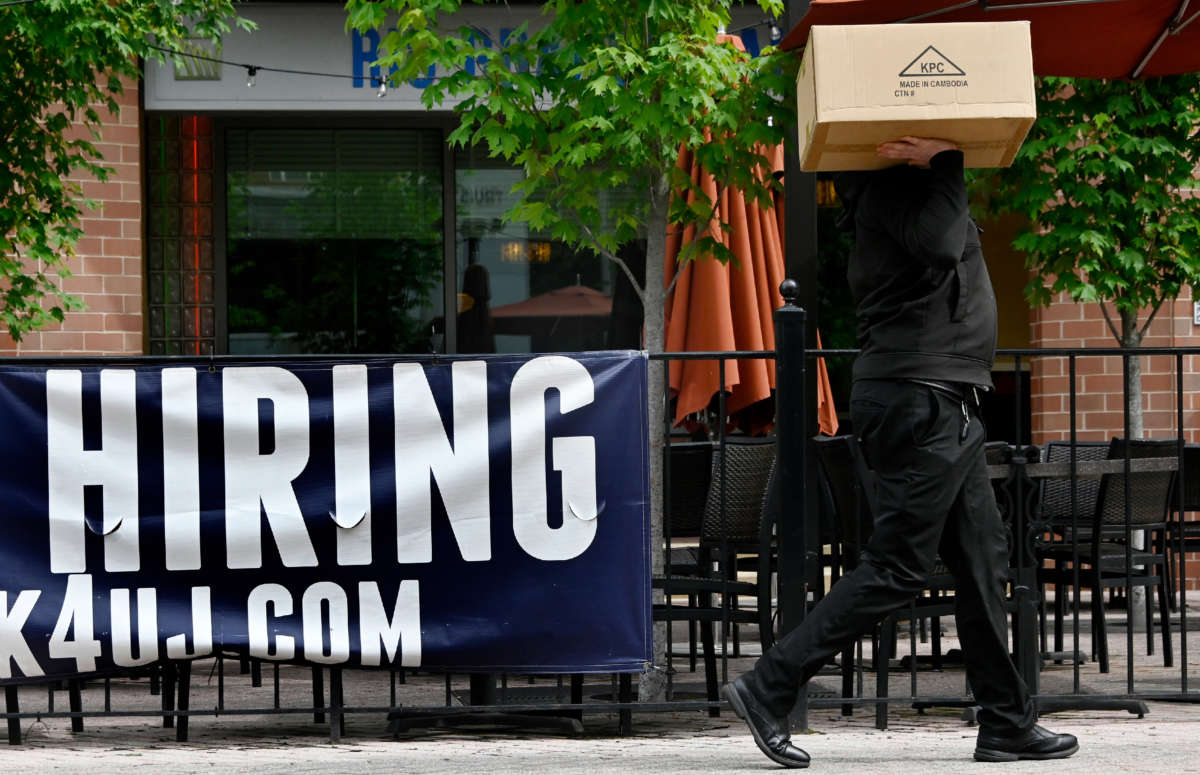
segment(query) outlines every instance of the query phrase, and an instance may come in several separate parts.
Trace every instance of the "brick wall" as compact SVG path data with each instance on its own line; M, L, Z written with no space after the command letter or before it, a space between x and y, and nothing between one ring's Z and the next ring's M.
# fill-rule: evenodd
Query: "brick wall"
M66 354L141 354L143 346L143 258L141 119L138 82L123 80L125 92L118 100L122 110L117 118L101 110L101 138L95 145L113 172L106 183L80 176L84 194L96 201L97 209L84 212L81 224L84 233L77 245L77 255L67 264L72 275L62 281L63 289L85 301L86 309L67 313L64 321L27 334L19 344L0 333L0 355L48 356Z
M1124 433L1122 360L1118 357L1077 357L1076 362L1076 430L1078 439L1105 440ZM1036 348L1096 348L1117 346L1098 304L1077 304L1060 296L1050 307L1031 310L1031 344ZM1031 364L1031 379L1033 439L1036 444L1069 437L1069 365L1066 357L1035 358ZM1146 436L1174 436L1178 430L1177 367L1174 356L1149 356L1141 358L1144 426ZM1186 288L1177 300L1163 305L1142 342L1145 347L1187 347L1200 345L1200 328L1192 325L1192 291ZM1185 437L1192 443L1200 440L1200 359L1195 356L1182 357L1183 387L1183 424Z

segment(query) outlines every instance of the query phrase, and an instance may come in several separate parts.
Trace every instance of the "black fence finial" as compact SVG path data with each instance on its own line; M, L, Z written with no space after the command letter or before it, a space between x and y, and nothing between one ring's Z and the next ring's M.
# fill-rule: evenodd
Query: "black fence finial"
M786 306L798 306L800 289L798 282L789 278L782 281L780 285L780 291Z

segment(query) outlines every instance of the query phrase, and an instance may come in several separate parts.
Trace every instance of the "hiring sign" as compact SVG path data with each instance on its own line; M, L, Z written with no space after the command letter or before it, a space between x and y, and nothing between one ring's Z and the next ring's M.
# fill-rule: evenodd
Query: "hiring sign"
M153 663L227 653L303 664L509 672L640 671L650 656L650 580L646 430L646 360L642 353L621 353L352 361L335 360L63 366L0 365L0 476L5 514L0 556L0 682L104 674Z

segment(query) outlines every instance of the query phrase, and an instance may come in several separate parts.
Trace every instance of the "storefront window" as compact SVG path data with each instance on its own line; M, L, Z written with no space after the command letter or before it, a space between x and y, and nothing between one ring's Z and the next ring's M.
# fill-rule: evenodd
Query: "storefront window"
M627 345L615 342L612 332L614 296L618 269L610 262L587 251L578 251L529 229L525 223L505 223L501 216L518 201L510 189L520 180L521 170L467 149L456 154L456 275L458 288L457 351L463 353L580 351Z
M280 128L230 128L225 135L226 171L226 256L228 299L228 347L230 353L419 353L432 351L431 332L443 310L442 134L440 130Z

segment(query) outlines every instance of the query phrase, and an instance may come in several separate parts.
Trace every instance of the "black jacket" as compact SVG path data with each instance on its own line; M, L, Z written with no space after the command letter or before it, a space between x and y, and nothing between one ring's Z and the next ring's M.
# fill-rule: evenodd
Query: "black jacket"
M847 277L856 303L861 352L854 365L854 379L932 379L990 387L997 328L995 297L982 255L977 228L968 212L961 151L944 151L934 156L928 170L902 165L874 172L841 174L834 181L847 210L846 225L854 225L855 241Z

